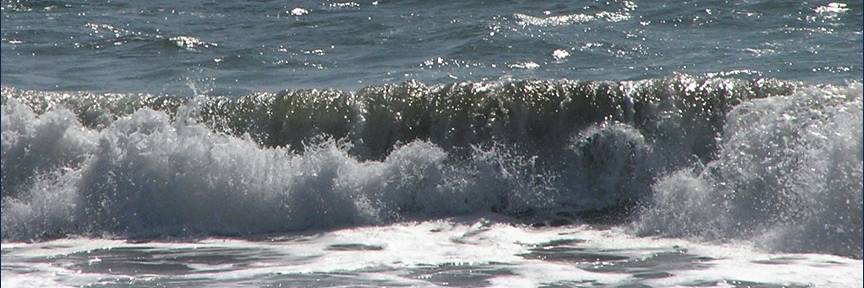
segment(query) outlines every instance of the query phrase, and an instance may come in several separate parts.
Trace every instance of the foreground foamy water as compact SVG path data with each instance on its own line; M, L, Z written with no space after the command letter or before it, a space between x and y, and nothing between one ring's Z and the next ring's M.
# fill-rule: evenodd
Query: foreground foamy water
M212 238L195 241L144 242L138 243L119 240L73 238L30 244L5 242L2 247L2 283L4 287L88 286L92 287L271 287L396 286L426 287L447 286L474 287L813 287L860 287L862 283L862 260L819 254L787 254L762 252L747 243L706 244L677 239L642 238L625 233L626 228L593 228L587 225L552 227L530 227L481 217L477 220L453 219L267 237L253 240Z

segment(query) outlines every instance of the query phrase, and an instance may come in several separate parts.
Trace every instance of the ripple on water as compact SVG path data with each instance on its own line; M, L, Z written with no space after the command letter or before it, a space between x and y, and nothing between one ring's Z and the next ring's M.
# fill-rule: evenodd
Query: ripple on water
M378 251L385 249L381 246L374 245L370 245L355 243L349 243L347 244L336 244L328 246L325 250L332 251Z
M134 247L117 247L98 249L39 259L39 262L58 264L79 272L115 275L159 275L163 276L178 275L184 275L205 272L210 273L251 267L270 260L292 258L300 262L308 259L265 250L254 249L205 247L199 248L181 248L164 250L146 246Z
M503 266L505 264L495 263L478 264L450 263L435 265L423 265L417 268L409 270L408 276L415 279L422 280L438 285L460 287L483 287L490 284L489 279L501 276L510 276L515 275L512 271Z

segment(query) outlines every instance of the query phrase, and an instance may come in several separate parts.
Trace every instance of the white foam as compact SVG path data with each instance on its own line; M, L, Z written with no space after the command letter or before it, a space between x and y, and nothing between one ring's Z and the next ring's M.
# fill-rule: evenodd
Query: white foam
M116 240L74 238L31 244L4 244L3 264L10 267L40 259L62 259L67 255L90 251L129 248L148 253L176 253L193 249L205 249L207 256L219 256L220 251L244 251L250 255L267 255L266 259L238 260L234 266L197 265L198 270L188 276L176 277L171 281L203 279L225 284L276 275L317 275L326 281L327 273L339 273L365 280L377 280L418 287L436 287L435 281L412 274L429 267L465 266L475 270L494 268L510 271L486 279L492 287L534 287L545 284L566 283L591 283L599 285L621 285L641 283L655 287L672 287L729 281L743 281L788 285L814 285L818 287L853 287L862 285L862 261L837 256L814 254L778 254L764 252L746 242L719 244L696 243L683 239L647 238L630 235L623 228L597 229L586 226L574 226L531 228L526 226L507 224L508 219L493 215L472 215L467 217L379 226L351 228L311 234L286 235L265 241L210 239L189 243L154 242L132 243ZM625 270L604 273L587 271L581 268L588 264L550 261L520 256L539 244L565 239L580 239L584 241L567 246L635 259L645 259L660 253L683 253L710 258L701 261L705 268L683 267L679 269L657 271L672 274L661 279L642 279ZM107 277L159 281L167 275L131 275L113 276L96 273L77 273L62 265L29 265L41 279L47 285L80 285L102 281ZM187 263L168 257L155 257L147 263L157 264ZM376 246L380 249L329 249L333 247L348 244ZM5 269L3 283L23 283L24 278L7 277ZM775 263L761 262L767 260L779 260Z
M700 96L735 94L726 100L744 99L755 92L736 92L764 87L762 79L747 87L719 78L699 82L684 76L672 79L672 89L684 91L664 94L642 85L669 86L657 81L634 82L606 88L623 90L622 95L602 94L619 107L602 111L629 122L604 121L580 130L564 126L543 133L573 133L553 136L565 139L552 160L541 164L537 157L499 143L473 147L463 155L454 157L446 145L419 140L389 147L389 154L379 160L364 160L351 154L351 143L303 136L293 139L307 139L302 153L287 147L264 147L247 135L231 136L200 123L197 113L210 113L193 101L169 113L142 108L118 119L87 126L49 97L99 99L92 97L47 94L23 100L46 102L50 110L38 115L12 97L3 104L3 240L34 240L73 234L94 236L149 237L172 235L246 235L372 224L491 211L512 215L548 216L562 210L575 211L620 208L651 198L636 228L639 233L726 241L736 239L751 240L770 249L800 252L822 252L855 256L861 249L860 230L861 176L861 85L801 88L795 95L745 101L729 113L717 160L703 168L693 162L694 151L703 147L714 126L698 108L682 112L674 104L707 105ZM523 110L524 99L508 98L508 125L488 130L529 144L531 123L558 123L580 118L567 118L543 109ZM371 148L370 140L390 137L400 123L372 119L388 113L369 102L319 117L324 123L363 109L354 129ZM327 107L343 94L311 91L263 101L296 101L301 108ZM582 93L565 97L529 91L558 88L554 85L525 85L526 95L539 98L538 103L559 103L577 112ZM491 91L474 82L435 89L468 89L488 102L440 103L435 105L485 105L513 95ZM437 119L455 122L440 126L471 130L473 124L458 120L463 110L451 107ZM636 129L636 116L641 110L657 118L656 126ZM305 124L278 128L278 135L306 134ZM429 132L444 143L463 141L445 131ZM647 102L629 96L641 89L661 99ZM652 186L656 172L690 167L668 175ZM364 91L370 99L407 93ZM763 184L764 189L750 189L750 183ZM764 169L763 160L774 164ZM587 86L591 91L607 89ZM303 112L290 117L303 118Z
M563 49L557 49L552 52L552 54L553 58L558 61L564 60L566 58L570 56L570 54L567 50Z
M309 14L309 11L305 9L298 7L287 12L290 14L294 16L301 16Z
M700 170L682 170L660 180L654 186L654 201L636 225L641 233L674 236L693 236L711 239L750 239L767 248L783 251L814 251L862 257L862 169L862 85L858 83L845 87L816 87L806 88L789 97L774 97L746 102L738 106L728 115L718 159Z
M182 36L178 36L170 37L169 40L173 42L177 47L185 49L189 51L197 51L198 48L207 48L220 46L217 43L207 42L195 37L190 36L186 36L180 35Z
M50 112L37 119L25 108L13 105L4 107L4 134L19 133L27 137L4 137L4 165L30 154L16 150L16 143L23 141L33 151L45 143L32 143L38 134L66 135L60 146L52 146L57 152L33 155L49 160L78 159L72 165L65 161L56 164L46 161L23 161L30 166L17 170L4 169L4 177L13 177L22 172L21 179L38 181L20 187L20 197L3 197L3 239L27 239L49 235L110 233L115 235L146 236L169 234L251 234L299 230L315 227L377 223L399 220L403 217L483 211L506 204L504 208L537 207L545 196L526 192L539 188L531 184L537 176L521 170L532 164L504 152L477 150L478 156L468 165L445 165L449 155L440 148L427 142L419 141L397 147L384 161L360 161L349 155L346 146L327 140L296 155L287 148L264 148L249 139L219 134L189 119L174 121L165 113L144 109L119 119L103 130L91 130L74 121L65 121L61 129L41 128L40 123L60 123L53 115L69 115L68 111ZM523 189L516 191L507 188L515 185Z

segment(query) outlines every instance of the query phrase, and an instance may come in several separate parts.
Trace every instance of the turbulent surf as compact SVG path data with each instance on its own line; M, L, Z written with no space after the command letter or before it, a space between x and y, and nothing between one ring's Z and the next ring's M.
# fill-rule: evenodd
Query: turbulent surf
M824 252L861 258L861 233L861 83L818 87L767 79L745 80L683 76L628 82L562 81L474 82L430 86L416 82L368 87L357 91L301 90L254 94L235 99L216 97L181 98L138 94L60 93L3 88L3 238L9 240L49 239L69 235L156 237L162 235L253 235L491 212L536 222L567 221L585 217L622 224L631 223L636 234L728 239L753 239L769 248L785 251Z
M862 96L864 11L861 1L685 1L672 4L662 1L311 1L1 1L0 76L0 230L3 286L18 287L849 287L864 286L864 160Z

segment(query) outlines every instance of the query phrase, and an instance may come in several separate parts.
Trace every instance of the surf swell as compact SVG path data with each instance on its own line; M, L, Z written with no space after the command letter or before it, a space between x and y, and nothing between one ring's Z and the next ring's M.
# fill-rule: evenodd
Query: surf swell
M186 99L140 94L61 93L2 88L3 240L26 240L73 234L137 237L194 234L236 235L278 232L345 225L382 223L412 218L489 211L524 217L540 217L548 211L631 211L641 206L633 225L636 233L695 236L715 239L756 238L760 231L776 231L765 246L785 250L821 251L861 257L861 85L815 87L769 79L745 80L678 75L667 78L628 82L526 81L427 85L416 82L370 87L353 92L333 90L304 90L253 94L238 98L206 97ZM801 234L838 239L831 249L805 241ZM790 183L805 176L823 181L818 187ZM685 217L703 225L681 226ZM839 223L833 233L823 223ZM841 159L842 170L828 163ZM750 229L740 233L736 225L745 225ZM714 210L718 219L703 215ZM812 207L801 214L791 210Z
M254 141L267 147L288 146L294 151L304 151L305 143L316 136L327 135L336 139L348 139L353 143L352 154L365 159L383 159L397 143L405 143L419 139L432 142L449 151L464 150L472 145L495 141L538 151L566 146L571 137L592 125L610 122L625 123L653 137L664 137L665 129L698 130L688 133L707 137L694 140L701 157L709 157L715 132L721 131L724 113L742 101L774 95L788 95L794 90L794 83L765 79L751 81L719 78L695 78L684 74L673 77L633 82L569 81L468 82L446 85L427 85L417 82L368 87L355 92L335 90L290 90L277 93L257 93L238 98L204 97L189 99L141 94L58 93L35 91L21 91L4 87L3 100L14 99L40 114L58 107L66 107L75 113L84 126L103 129L119 117L131 114L144 107L163 112L174 118L181 112L196 114L180 116L208 126L214 131L237 136L248 134Z

